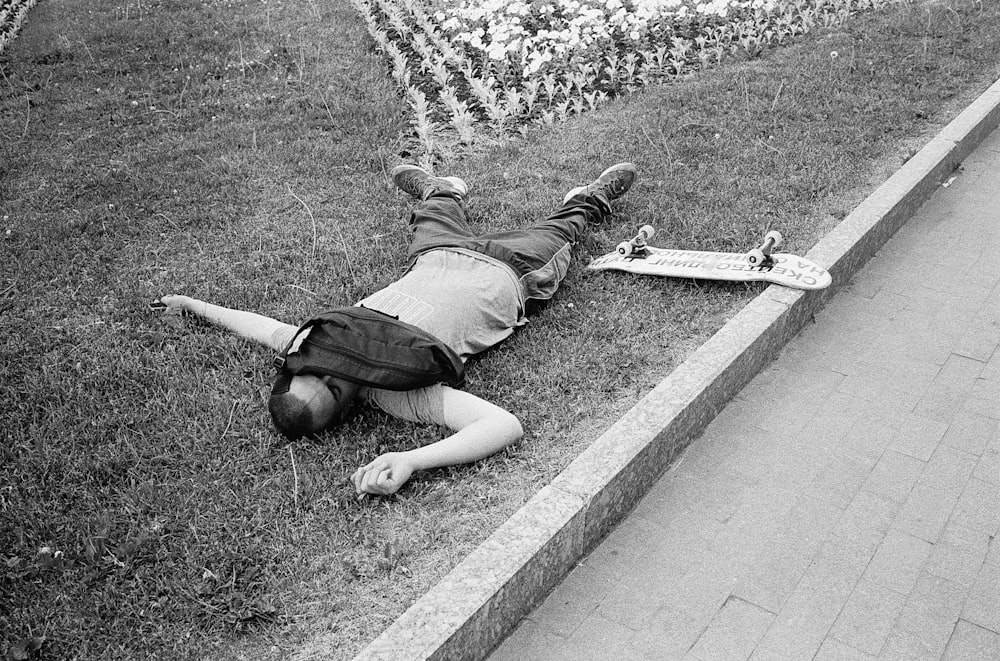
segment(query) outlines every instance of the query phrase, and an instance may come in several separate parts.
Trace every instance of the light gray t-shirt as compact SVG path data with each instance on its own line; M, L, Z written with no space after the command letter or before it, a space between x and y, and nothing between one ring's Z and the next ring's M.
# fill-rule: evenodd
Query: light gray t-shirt
M358 305L383 312L429 332L449 346L464 360L499 343L511 335L515 328L526 323L521 285L510 267L490 257L471 251L459 249L438 249L422 254L404 276L392 284L360 301Z
M515 328L526 323L523 291L514 271L504 263L473 251L449 248L434 250L421 254L402 278L360 301L359 305L391 315L431 333L450 347L464 360L497 344L511 335ZM436 385L420 389L400 392L381 389L363 389L362 395L368 403L397 418L428 424L443 424L443 386ZM282 347L290 341L296 329L289 329L286 337L274 339Z

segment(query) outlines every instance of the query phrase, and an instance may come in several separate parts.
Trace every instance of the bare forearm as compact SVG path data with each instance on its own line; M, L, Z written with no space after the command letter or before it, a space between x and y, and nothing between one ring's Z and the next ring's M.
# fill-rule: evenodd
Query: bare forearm
M266 316L251 312L220 306L186 296L171 295L162 297L160 300L169 307L186 311L199 317L212 324L228 330L244 338L278 350L284 348L274 346L274 333L281 328L295 328Z
M466 424L458 425L455 433L433 444L404 452L392 452L381 455L370 463L358 469L352 477L358 493L389 494L399 489L410 477L414 471L477 461L493 454L518 440L523 434L521 424L513 414L461 392L461 398L471 399L480 403L470 411Z
M503 414L479 420L443 439L432 444L404 452L413 464L415 470L424 470L440 467L474 462L492 455L520 439L523 433L522 427L516 417L503 411Z

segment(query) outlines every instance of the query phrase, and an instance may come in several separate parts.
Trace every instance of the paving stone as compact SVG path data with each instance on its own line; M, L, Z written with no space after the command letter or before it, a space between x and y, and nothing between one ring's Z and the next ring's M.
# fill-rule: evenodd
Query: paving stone
M983 368L975 385L973 394L985 395L994 394L1000 394L1000 352L995 352ZM985 322L993 329L1000 328L1000 285L995 290L991 305L993 311L992 318ZM986 311L981 309L981 313Z
M934 312L931 319L938 322L950 321L954 331L953 336L957 339L966 334L968 330L979 326L975 321L978 312L992 292L992 285L978 278L970 277L970 262L978 261L976 257L984 254L983 243L975 244L975 250L967 250L961 241L948 243L952 249L938 261L941 273L934 273L935 289L945 294L945 299ZM953 213L951 221L962 222L961 211Z
M874 661L877 657L866 654L832 638L826 638L812 661Z
M840 456L832 456L819 471L805 493L809 496L843 508L847 506L861 488L871 471L871 466L856 460Z
M1000 543L996 543L996 539L990 539L990 544L984 562L985 565L996 567L1000 567Z
M984 337L980 338L971 332L981 327L969 321L975 317L978 306L988 296L989 290L978 286L974 298L980 300L979 304L963 300L958 305L952 304L943 305L935 314L928 326L934 332L950 339L952 354L984 363L992 353L992 347L987 350ZM946 284L952 287L960 289L964 274Z
M895 526L927 541L934 542L950 516L960 493L978 461L973 455L945 446L941 446L935 450L911 491L900 512Z
M706 627L708 618L696 619L667 605L652 614L643 630L633 633L627 644L628 653L650 661L662 661L666 659L681 659L694 644ZM608 658L618 658L613 656Z
M634 567L635 559L652 551L652 543L662 535L665 530L655 521L640 517L629 517L607 535L581 562L582 566L604 565L606 573L619 574Z
M799 505L798 501L802 496L801 488L787 481L777 481L765 477L746 492L745 497L738 508L723 526L723 531L727 534L736 536L737 540L731 543L746 543L758 538L763 539L770 538L774 530L780 527L784 518L789 516L791 511Z
M997 254L997 249L985 251L972 267L970 274L982 281L989 282L995 282L997 277L1000 272L1000 259ZM992 241L995 247L997 240L995 236Z
M723 528L723 524L701 513L684 510L671 513L672 520L666 522L660 527L661 533L647 541L644 546L647 550L644 555L632 557L641 575L652 575L663 581L686 574L709 549L712 541ZM633 518L641 518L633 514Z
M855 587L831 629L829 636L848 645L854 649L873 656L878 654L888 637L893 625L905 602L905 596L896 591L862 579Z
M733 591L734 595L771 612L777 612L796 587L828 535L842 515L842 510L836 505L803 495L784 519L758 555L754 564L747 567Z
M848 506L828 537L827 542L846 544L851 544L866 549L872 554L882 542L899 509L900 504L869 492L863 491L858 493L854 499Z
M866 376L868 380L868 391L873 386L877 389L884 387L915 395L922 395L940 371L940 366L928 363L918 362L899 363L889 366L882 365L878 366L864 361L857 361L856 369L850 376L857 377ZM844 387L838 389L848 392Z
M999 340L995 329L984 326L978 326L967 330L962 336L953 350L955 354L973 359L984 363L990 360L997 348Z
M916 487L929 487L949 497L956 497L961 494L978 461L977 456L945 446L940 446L928 461L925 469L917 480Z
M762 374L769 381L764 386L756 379L743 390L748 396L737 402L732 420L736 431L751 426L772 433L796 432L813 413L819 410L829 396L844 379L844 375L824 367L815 365L804 365L793 368L780 367L776 364ZM751 394L753 403L748 405Z
M725 524L720 524L721 530L708 546L709 552L717 561L720 567L726 567L732 578L737 579L743 576L748 568L756 565L759 558L773 541L774 537L786 527L789 514L800 495L795 492L765 484L758 484L750 490L739 508Z
M666 598L664 594L668 587L675 584L683 579L683 575L659 574L650 574L640 571L627 573L600 601L595 611L598 615L632 630L639 630L647 626L647 619L663 605Z
M573 569L560 584L559 588L550 593L535 609L532 616L536 620L544 622L544 627L549 633L563 637L571 635L584 619L592 613L615 585L616 581L607 575L582 565Z
M928 461L936 450L948 428L948 424L942 421L931 419L920 415L910 414L898 429L889 447L893 450L924 461Z
M965 484L965 489L959 498L950 520L959 525L981 532L990 536L996 536L1000 531L1000 489L995 485L982 480L971 479Z
M544 626L529 617L520 623L517 630L501 643L490 655L491 661L561 661L570 659L569 653L564 651L565 638L555 635Z
M754 485L758 478L736 471L711 470L707 460L698 459L683 464L644 498L640 505L644 517L652 519L652 511L658 509L666 512L689 511L705 515L719 522L727 520L739 506L747 489Z
M728 599L684 658L691 661L734 661L747 659L774 619L774 614L738 598L733 597Z
M947 359L941 370L913 411L924 417L944 422L950 423L974 384L983 368L983 363L966 357L952 354Z
M909 397L888 396L862 400L864 404L864 409L854 420L861 420L865 418L876 421L895 430L901 426L914 407L909 403Z
M743 425L732 424L733 428L729 429L712 424L698 441L701 446L698 452L694 454L677 471L697 476L701 482L711 484L720 475L740 475L740 482L753 484L767 469L777 452L777 446L782 445L775 442L774 433L760 428L747 426L744 421Z
M828 542L822 548L795 589L782 606L773 623L751 657L753 661L776 659L811 659L817 652L854 589L871 557L867 552L855 546Z
M829 449L815 446L806 436L799 441L798 447L789 447L785 445L785 451L780 453L775 457L767 471L760 479L759 485L770 485L779 489L800 492L807 488L826 464L830 455Z
M959 620L950 639L944 654L943 661L982 661L1000 659L1000 634L964 620Z
M861 337L854 339L851 344L847 344L843 338L838 337L833 340L826 341L806 335L812 327L807 327L800 336L793 341L790 350L796 350L795 342L799 341L809 349L806 361L845 376L853 374L874 365L861 356L857 352L862 345ZM831 334L836 335L835 329L830 329Z
M873 469L886 451L896 434L897 428L880 416L876 415L872 418L862 418L857 420L843 439L840 445L833 450L839 456L864 465L869 471Z
M945 445L980 457L996 435L1000 421L967 409L963 408L949 427L941 441ZM1000 400L996 404L1000 409Z
M645 554L642 558L642 562L659 568L661 561L683 566L685 570L702 554L724 527L722 523L697 511L673 507L661 508L662 501L648 505L644 499L633 513L632 518L653 520L657 525L658 534L644 542Z
M945 365L951 356L952 340L933 332L928 328L905 335L885 335L893 338L894 342L891 346L869 343L869 349L863 353L864 359L890 369L896 364L911 362L941 367ZM943 392L935 388L933 382L928 387L918 406L923 402L924 406L935 405L935 411ZM896 319L896 323L903 325L911 325L915 323L910 319Z
M709 617L720 608L732 592L735 582L732 577L734 570L720 561L720 557L706 555L700 559L684 577L672 584L664 586L663 597L663 604L667 604L693 618L699 620Z
M899 388L900 380L892 377L891 371L885 368L876 368L871 372L864 372L845 378L838 388L839 392L846 393L869 403L873 408L911 411L921 398L922 392L916 392Z
M994 419L1000 420L1000 406L997 405L1000 400L1000 395L996 394L982 394L981 390L983 381L978 380L972 391L963 404L962 408L980 415Z
M818 395L812 403L806 404L801 401L790 402L779 394L773 395L762 392L755 392L751 401L742 393L731 401L720 414L722 421L718 418L711 424L720 423L716 430L723 431L722 424L731 425L735 428L753 428L771 432L794 432L805 422L800 413L800 408L808 406L813 412L821 405L823 397ZM754 381L744 389L744 393L749 389L754 388Z
M962 615L967 620L995 632L1000 632L1000 565L985 562L970 591Z
M895 502L901 503L905 501L917 480L925 468L926 462L906 454L901 453L888 448L883 454L862 486L863 490Z
M896 329L911 328L927 330L927 320L931 318L935 310L947 300L941 293L917 283L911 278L901 277L903 270L914 268L902 262L898 262L892 273L887 277L892 281L890 285L874 297L873 302L891 320L896 322L905 321L906 325L898 325ZM910 333L895 333L901 336Z
M958 497L925 485L917 485L911 491L896 517L893 527L932 543L937 541L941 532L949 519L957 501Z
M959 616L965 597L965 590L941 578L925 573L918 580L914 589L910 594L879 657L888 661L912 661L916 659L939 659L943 654Z
M707 542L696 536L687 539L675 538L664 532L652 538L657 542L655 550L638 555L624 548L621 554L628 557L625 564L597 560L594 565L605 581L611 585L597 600L597 614L635 630L645 628L647 618L661 607L674 586L682 582L687 574L697 567L697 560L708 548ZM583 603L594 603L595 595L584 595ZM598 590L605 584L598 583Z
M973 472L972 477L992 484L995 488L1000 486L1000 449L992 447L985 450Z
M942 533L941 538L932 548L924 568L929 573L944 579L965 589L971 588L979 573L989 548L990 536L986 534L958 525L951 520Z
M949 544L972 551L981 556L987 555L991 550L992 537L979 531L959 525L954 522L949 522L941 534L939 542Z
M864 574L866 580L879 586L893 590L902 595L906 595L911 591L930 552L932 544L900 530L890 530L880 544Z
M800 438L815 446L836 445L849 433L854 423L859 417L864 415L868 407L865 401L846 393L834 392L826 399L823 405L808 421L800 431Z
M555 649L550 647L546 649L552 659L582 661L600 661L606 659L619 659L623 661L637 661L645 657L640 651L633 649L630 644L635 634L631 629L601 616L592 612L568 638Z

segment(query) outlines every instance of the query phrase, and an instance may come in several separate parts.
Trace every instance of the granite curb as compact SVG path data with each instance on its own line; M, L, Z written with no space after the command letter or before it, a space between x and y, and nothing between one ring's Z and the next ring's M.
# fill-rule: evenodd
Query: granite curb
M547 486L538 493L355 657L355 661L477 660L484 658L599 540L625 516L679 454L717 414L781 349L914 213L1000 122L1000 79L932 139L813 248L806 256L827 267L835 281L827 290L803 291L771 286L751 302L602 435ZM333 638L318 637L302 650L304 657L319 658L336 645Z

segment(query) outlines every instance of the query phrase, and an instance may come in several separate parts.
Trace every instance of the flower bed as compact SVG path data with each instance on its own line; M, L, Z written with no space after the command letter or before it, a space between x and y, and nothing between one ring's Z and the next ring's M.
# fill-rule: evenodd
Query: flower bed
M25 20L28 10L36 4L37 0L0 0L0 54L4 51L8 43L13 40Z
M858 11L874 10L902 0L687 0L463 0L453 4L440 0L352 0L414 111L413 127L422 152L427 155L456 143L470 144L479 139L500 136L529 124L549 124L596 107L606 99L710 66L728 55L756 56L766 46L780 44L817 26L834 26Z

